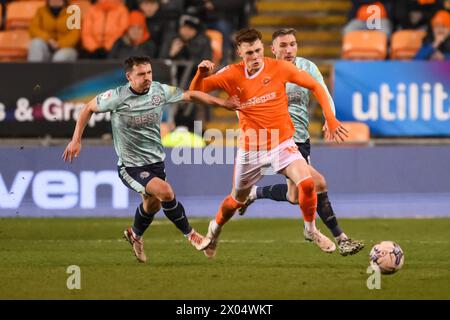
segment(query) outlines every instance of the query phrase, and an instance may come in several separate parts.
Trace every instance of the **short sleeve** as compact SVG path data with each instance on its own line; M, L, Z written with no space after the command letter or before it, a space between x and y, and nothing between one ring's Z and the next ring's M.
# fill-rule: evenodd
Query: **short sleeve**
M106 91L96 96L96 101L99 112L106 112L113 111L118 107L119 103L120 97L118 89L112 89L107 91Z
M184 100L183 96L184 92L183 90L177 87L176 87L163 84L161 86L164 93L166 104L176 103Z

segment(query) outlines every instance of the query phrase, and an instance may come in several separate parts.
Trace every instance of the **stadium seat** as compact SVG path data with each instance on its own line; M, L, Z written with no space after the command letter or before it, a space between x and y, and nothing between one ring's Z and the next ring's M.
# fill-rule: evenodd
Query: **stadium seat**
M391 50L390 55L391 59L395 59L402 60L412 59L420 48L422 44L422 40L426 34L426 32L422 30L401 30L393 33L391 40Z
M216 65L220 65L221 59L222 61L223 52L222 47L223 41L223 37L222 33L216 30L208 29L207 31L206 29L206 34L209 38L211 42L211 44L213 55L213 61Z
M343 36L342 58L352 60L383 60L386 58L387 50L387 35L381 31L369 30L364 30L360 31L355 31L349 32Z
M26 60L28 52L28 47L31 40L29 34L27 30L11 30L7 31L0 32L0 61L19 61Z
M361 143L365 143L369 142L370 138L370 129L368 125L362 122L355 122L350 121L346 122L342 122L343 126L349 131L349 135L345 142L354 143L354 142Z
M6 16L6 30L17 29L27 29L30 23L38 8L45 5L45 1L15 1L17 2L12 2L7 5Z

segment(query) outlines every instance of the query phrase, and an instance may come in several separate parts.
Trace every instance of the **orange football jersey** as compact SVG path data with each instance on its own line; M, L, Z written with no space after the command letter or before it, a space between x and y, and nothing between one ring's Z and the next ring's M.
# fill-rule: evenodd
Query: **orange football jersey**
M302 86L315 92L328 120L327 113L334 117L325 92L319 83L307 73L299 70L292 63L265 57L263 67L255 74L249 76L243 62L227 66L220 70L215 74L202 79L198 71L191 84L190 90L197 90L208 92L221 88L231 96L236 95L240 98L241 107L238 111L239 127L241 131L239 147L245 150L269 150L286 140L293 137L295 129L288 111L288 98L286 93L285 84L291 82Z

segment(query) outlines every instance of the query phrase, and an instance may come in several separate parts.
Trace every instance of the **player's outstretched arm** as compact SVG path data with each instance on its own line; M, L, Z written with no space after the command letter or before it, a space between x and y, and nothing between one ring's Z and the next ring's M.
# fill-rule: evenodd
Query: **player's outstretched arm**
M191 101L199 103L221 107L225 108L232 111L239 109L240 105L239 97L233 96L226 100L204 93L200 91L186 91L184 94L185 101Z
M63 160L72 162L74 158L78 156L81 150L81 139L85 128L91 117L94 112L98 112L97 104L95 97L82 109L79 115L73 135L72 140L70 141L62 155Z
M209 72L212 72L214 69L214 63L208 60L203 60L198 66L197 71L190 85L189 90L193 90L204 91L203 79L208 76Z
M326 121L325 138L336 141L338 143L345 141L348 136L348 131L336 118L334 114L329 100L326 91L321 84L305 71L299 71L298 69L294 68L290 70L290 82L296 83L298 85L306 88L312 91L315 95L323 111Z

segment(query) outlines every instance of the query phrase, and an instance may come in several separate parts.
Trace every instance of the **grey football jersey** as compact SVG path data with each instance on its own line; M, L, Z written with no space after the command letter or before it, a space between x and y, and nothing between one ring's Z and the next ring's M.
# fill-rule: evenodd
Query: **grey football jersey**
M128 84L105 92L97 95L96 99L99 112L111 112L111 122L113 138L115 150L118 156L118 165L123 165L127 167L134 167L148 165L154 163L163 161L165 158L165 153L161 143L160 126L162 114L162 107L166 105L178 102L183 100L183 90L153 81L147 94L140 95L133 93Z

